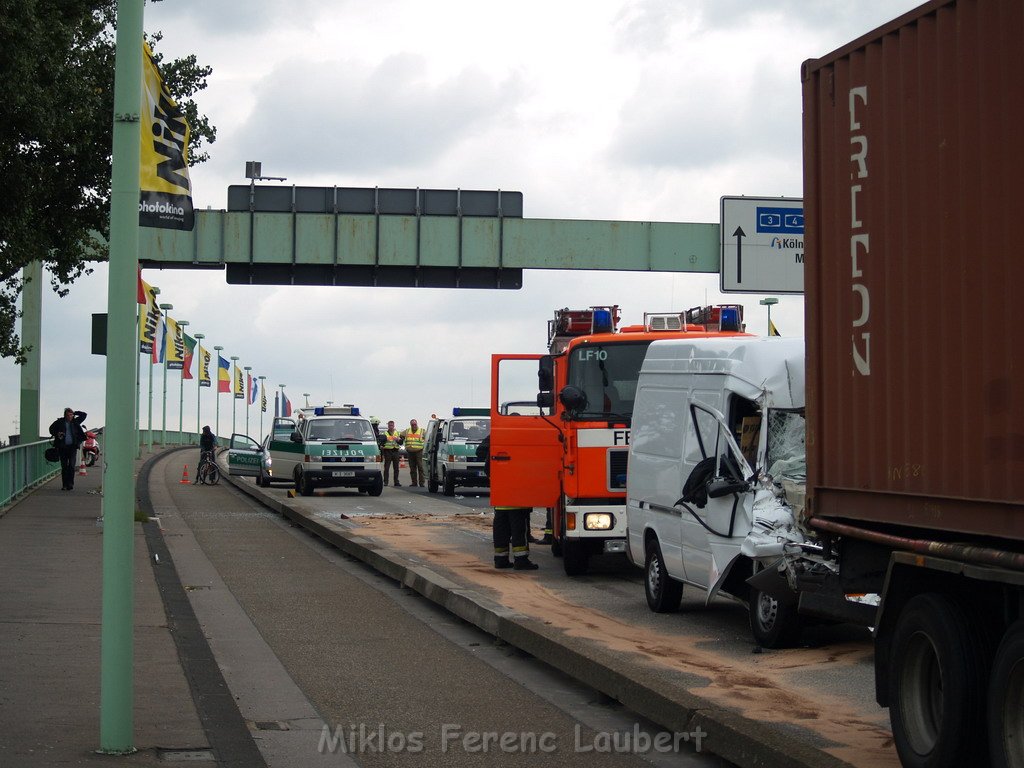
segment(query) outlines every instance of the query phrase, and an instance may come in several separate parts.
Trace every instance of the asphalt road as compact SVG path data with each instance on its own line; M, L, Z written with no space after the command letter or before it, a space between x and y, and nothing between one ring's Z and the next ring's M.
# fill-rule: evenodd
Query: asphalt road
M365 766L425 765L690 766L722 765L717 758L695 753L690 744L680 741L680 750L636 755L632 747L661 732L609 700L448 615L414 593L341 554L269 512L227 484L205 487L179 484L181 463L172 456L159 462L153 476L167 491L161 511L171 528L180 519L262 637L325 723L348 742L348 757ZM405 507L425 490L388 488L379 500L347 492L316 500L360 515L358 508ZM456 503L486 506L487 496L463 496ZM204 627L217 654L217 627ZM610 584L630 583L633 574L614 576ZM227 679L244 680L244 670L235 669ZM636 741L631 742L614 733L630 733Z

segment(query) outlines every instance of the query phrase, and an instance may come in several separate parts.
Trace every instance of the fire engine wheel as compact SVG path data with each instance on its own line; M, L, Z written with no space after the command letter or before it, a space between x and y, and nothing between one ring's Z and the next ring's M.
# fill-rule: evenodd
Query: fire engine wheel
M566 574L570 576L577 576L586 574L589 566L589 558L590 554L585 541L573 541L567 539L563 541L563 567Z
M942 768L975 764L978 756L978 734L987 730L984 715L987 668L983 637L976 623L970 621L965 611L951 599L935 592L914 596L900 612L893 634L888 662L889 674L889 706L893 737L902 765L912 768Z
M650 609L657 613L669 613L678 611L683 593L683 584L671 578L667 571L659 544L655 539L648 543L645 568L645 592L647 603Z
M455 484L454 479L445 473L443 477L443 495L451 497L455 495Z
M563 554L563 543L562 539L558 538L554 538L551 545L551 552L554 557L561 557Z
M1024 621L1019 621L1010 627L999 646L989 680L988 709L990 755L993 768L1021 768L1024 764Z

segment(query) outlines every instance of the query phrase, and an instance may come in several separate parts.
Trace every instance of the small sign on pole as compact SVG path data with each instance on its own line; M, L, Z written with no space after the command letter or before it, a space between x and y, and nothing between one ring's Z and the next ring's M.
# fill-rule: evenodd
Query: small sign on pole
M803 200L798 198L734 197L721 197L721 252L720 285L722 292L757 293L803 293L804 231Z

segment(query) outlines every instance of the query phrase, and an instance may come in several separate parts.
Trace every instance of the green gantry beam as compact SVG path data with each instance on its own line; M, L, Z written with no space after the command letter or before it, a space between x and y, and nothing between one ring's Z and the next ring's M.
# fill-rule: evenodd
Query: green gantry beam
M400 215L242 212L208 210L196 212L196 226L192 232L143 228L140 232L140 260L144 266L190 268L226 268L229 283L380 285L402 285L432 287L517 287L516 272L525 269L565 269L718 273L720 248L719 224Z

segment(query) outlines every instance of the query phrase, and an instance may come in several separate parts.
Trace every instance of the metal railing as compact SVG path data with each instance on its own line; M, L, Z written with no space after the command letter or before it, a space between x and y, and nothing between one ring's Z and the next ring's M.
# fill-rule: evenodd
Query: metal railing
M60 472L60 464L48 462L44 457L45 450L53 445L51 440L40 441L7 447L0 449L0 507L4 507L31 489L48 480Z

